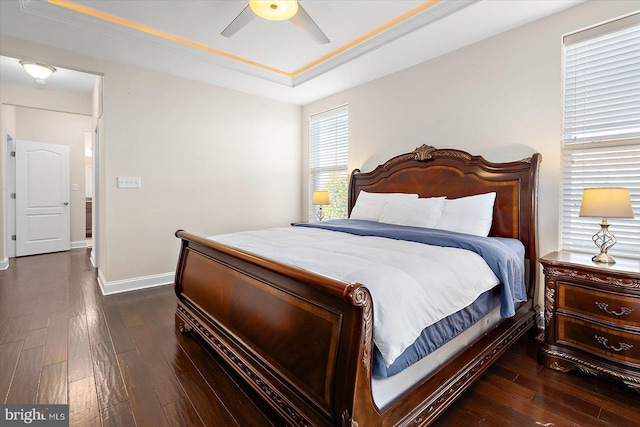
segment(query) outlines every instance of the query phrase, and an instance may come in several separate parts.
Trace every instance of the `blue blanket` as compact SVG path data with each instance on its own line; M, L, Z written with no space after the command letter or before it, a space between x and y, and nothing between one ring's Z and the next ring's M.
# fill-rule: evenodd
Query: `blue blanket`
M297 226L318 228L364 236L374 236L423 243L437 246L459 248L475 252L482 256L485 261L503 285L501 294L500 307L500 313L503 318L515 316L515 302L527 301L526 289L524 282L524 264L522 259L512 250L508 246L496 239L442 230L403 226L362 220L346 219L344 220L331 220L319 222L295 224Z
M372 373L374 377L382 378L389 377L398 373L425 357L463 332L499 305L500 291L496 287L480 295L473 303L461 310L452 314L425 328L420 335L391 365L387 367L383 357L378 348L374 346L373 354Z

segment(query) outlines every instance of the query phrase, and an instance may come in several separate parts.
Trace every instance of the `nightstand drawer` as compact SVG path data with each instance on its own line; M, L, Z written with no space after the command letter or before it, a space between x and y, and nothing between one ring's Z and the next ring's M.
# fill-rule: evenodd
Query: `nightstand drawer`
M640 334L631 333L605 327L594 323L557 314L557 342L563 342L598 355L604 355L609 357L627 363L632 363L640 366Z
M624 296L580 287L558 281L558 310L565 310L581 314L597 319L604 320L622 325L626 325L640 327L640 298L636 298L631 296Z

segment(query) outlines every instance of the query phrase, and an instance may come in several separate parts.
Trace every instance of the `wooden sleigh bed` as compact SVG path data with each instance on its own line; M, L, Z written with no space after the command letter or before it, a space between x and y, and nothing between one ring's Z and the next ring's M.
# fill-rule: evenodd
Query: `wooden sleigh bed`
M216 352L272 407L292 426L428 426L487 369L518 338L535 325L538 309L532 301L537 278L537 178L540 155L508 163L493 163L456 149L437 149L424 145L411 152L395 157L370 172L354 171L350 179L349 204L350 213L360 191L417 193L421 197L445 196L454 198L490 192L497 192L490 236L517 238L524 244L528 301L518 306L515 317L503 319L402 394L380 409L372 397L373 312L371 296L365 284L347 283L292 266L279 263L182 231L175 233L182 241L175 279L175 290L177 295L176 326L182 333L194 333Z

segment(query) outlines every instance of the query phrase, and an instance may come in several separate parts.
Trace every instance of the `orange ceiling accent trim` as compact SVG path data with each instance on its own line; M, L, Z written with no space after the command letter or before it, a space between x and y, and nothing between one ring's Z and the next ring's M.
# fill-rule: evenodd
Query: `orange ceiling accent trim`
M68 9L90 16L117 24L149 34L153 35L182 44L235 60L273 72L291 77L291 73L268 66L224 51L165 32L143 25L132 22L100 11L65 0L47 0L47 2Z
M430 0L421 5L364 35L325 55L293 72L289 72L282 70L236 55L187 39L115 16L66 0L46 0L47 2L79 13L97 18L139 31L218 55L279 74L290 77L294 77L376 35L438 3L441 0Z
M418 13L440 2L440 0L430 0L422 5L381 26L370 32L333 51L328 54L323 56L299 69L293 72L292 75L295 76L301 73L354 46L372 37Z

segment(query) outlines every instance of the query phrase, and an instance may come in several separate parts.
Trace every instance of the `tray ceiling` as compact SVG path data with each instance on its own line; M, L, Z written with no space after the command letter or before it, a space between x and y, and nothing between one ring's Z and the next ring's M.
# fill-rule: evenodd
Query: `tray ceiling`
M434 0L424 1L402 0L303 0L299 2L332 42L320 45L288 21L272 21L256 18L228 39L219 33L248 5L246 0L205 1L201 0L1 0L1 29L3 34L47 44L90 55L140 66L295 103L302 104L407 67L490 36L575 5L584 0Z

